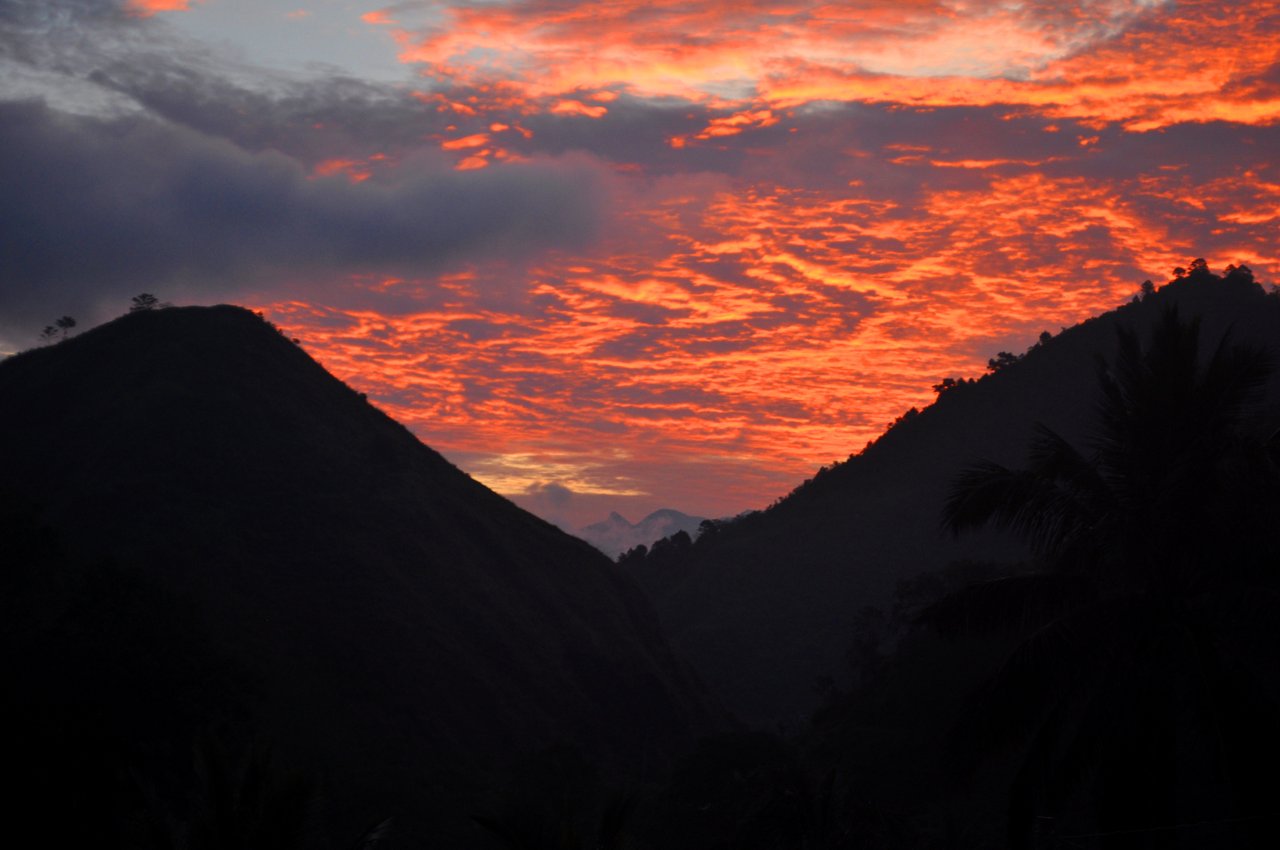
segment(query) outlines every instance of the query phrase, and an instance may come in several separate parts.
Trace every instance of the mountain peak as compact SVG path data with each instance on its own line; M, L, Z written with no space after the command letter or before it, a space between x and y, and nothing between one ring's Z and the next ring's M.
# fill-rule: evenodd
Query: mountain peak
M638 523L632 524L614 510L606 520L586 526L578 531L579 536L609 556L615 558L625 552L638 546L649 546L658 540L683 531L691 535L696 535L703 518L691 516L676 510L664 508L653 511Z
M405 796L425 773L486 770L526 751L565 740L601 759L625 762L652 748L669 747L718 723L719 714L666 644L650 606L630 579L591 547L513 505L464 474L333 376L261 317L241 308L222 306L135 313L50 346L0 362L0 462L6 486L41 506L48 521L76 551L113 561L196 603L214 641L262 688L257 718L265 733L323 755L346 792L413 807Z

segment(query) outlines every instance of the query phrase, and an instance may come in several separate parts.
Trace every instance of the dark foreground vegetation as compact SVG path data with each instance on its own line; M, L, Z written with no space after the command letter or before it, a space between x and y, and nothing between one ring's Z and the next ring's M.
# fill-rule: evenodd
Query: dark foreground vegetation
M1280 832L1280 420L1275 370L1280 304L1237 268L1220 277L1199 264L1098 325L1042 340L1026 355L994 358L989 378L939 384L939 401L765 512L670 540L613 564L476 485L332 378L263 321L235 308L138 310L118 322L1 363L0 634L6 762L18 788L6 796L6 845L160 848L652 848L664 850L853 850L857 848L1271 848ZM772 539L829 524L868 488L930 517L921 563L887 570L857 593L840 574L865 569L816 532L794 538L765 575ZM747 545L758 552L735 576L774 596L773 642L747 678L758 643L723 641L751 611L746 593L713 592ZM1032 423L998 406L1036 397L1014 387L1062 375L1052 393L1074 392L1077 415ZM977 417L1020 432L1002 454L936 438ZM717 692L709 695L669 645L630 571ZM896 464L900 496L873 476L913 455L948 459L933 479ZM822 595L810 619L841 607L836 626L792 628L790 616ZM820 637L838 669L801 658ZM759 697L811 671L803 692ZM868 557L887 557L888 541L862 536ZM1090 350L1086 369L1071 357L1072 346ZM1250 316L1227 333L1222 314ZM770 716L761 706L810 705Z

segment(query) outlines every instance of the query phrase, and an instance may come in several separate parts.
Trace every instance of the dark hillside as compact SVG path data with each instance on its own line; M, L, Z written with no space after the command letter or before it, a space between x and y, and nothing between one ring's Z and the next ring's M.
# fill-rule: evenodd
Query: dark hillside
M1221 278L1199 268L1145 298L1069 329L984 379L947 390L927 409L904 418L864 452L822 472L768 510L722 525L687 549L669 549L632 566L658 608L671 639L688 654L707 682L743 719L756 724L801 723L816 703L815 682L824 675L840 680L847 668L844 656L852 641L855 614L866 605L885 605L898 581L961 559L1021 559L1025 554L1005 536L989 532L955 541L940 531L941 510L951 481L960 469L980 458L1020 467L1035 422L1042 421L1079 445L1094 415L1097 357L1115 352L1117 324L1144 331L1167 306L1177 304L1184 316L1203 315L1204 339L1215 340L1230 327L1233 339L1268 346L1280 363L1280 297L1266 294L1245 272ZM1280 386L1273 381L1268 398L1280 400Z
M252 712L264 737L325 767L339 822L347 831L388 814L451 812L425 829L438 835L472 827L447 777L480 777L518 755L563 741L623 772L654 762L720 718L684 665L669 652L648 602L630 580L591 547L525 512L470 479L316 364L304 351L247 310L223 306L134 313L73 339L0 362L0 485L42 511L68 550L88 559L105 558L184 601L207 626L206 641L258 685Z

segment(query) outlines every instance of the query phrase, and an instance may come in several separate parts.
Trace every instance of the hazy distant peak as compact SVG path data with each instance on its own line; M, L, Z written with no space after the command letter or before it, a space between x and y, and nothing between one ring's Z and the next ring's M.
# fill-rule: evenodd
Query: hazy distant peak
M664 508L653 511L637 523L632 523L614 510L607 519L586 526L579 530L577 535L611 557L615 557L639 545L651 546L656 541L683 531L695 537L704 518L690 515L677 510Z
M688 520L695 520L700 523L702 518L696 518L692 516L676 510L663 508L655 511L648 515L641 521L641 525L651 522L667 520L681 522Z

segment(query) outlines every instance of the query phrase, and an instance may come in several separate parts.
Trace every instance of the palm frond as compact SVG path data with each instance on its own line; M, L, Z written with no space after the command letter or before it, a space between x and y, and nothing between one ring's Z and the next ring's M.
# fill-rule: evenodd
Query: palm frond
M1237 427L1242 419L1260 399L1263 391L1275 367L1269 353L1259 346L1234 344L1229 330L1221 339L1204 370L1197 387L1197 396L1211 416L1212 430L1216 432Z
M389 817L378 823L362 836L355 846L355 850L374 850L379 843L388 839L392 833L393 818Z
M988 525L1010 531L1025 540L1037 554L1047 555L1067 548L1068 544L1085 535L1098 521L1087 502L1052 478L1034 470L1015 470L990 462L982 462L963 471L955 478L943 512L943 527L954 534Z
M983 527L997 516L1007 513L1006 503L1010 501L1009 493L1028 491L1039 484L1038 477L1025 472L1017 471L993 462L981 461L965 469L954 478L943 512L943 527L954 535L970 529Z
M622 850L625 838L624 828L636 805L637 797L635 793L618 792L611 795L601 815L597 839L598 850Z
M1090 527L1098 526L1105 517L1115 512L1115 496L1112 486L1100 469L1097 457L1086 457L1058 433L1040 422L1033 425L1033 438L1030 449L1029 466L1030 470L1057 483L1073 496L1080 514L1080 522Z
M1086 458L1063 437L1043 423L1038 422L1033 425L1033 435L1029 452L1029 464L1031 469L1048 478L1070 482L1101 482L1096 470L1094 461Z

